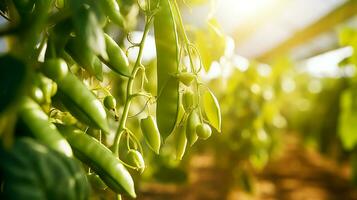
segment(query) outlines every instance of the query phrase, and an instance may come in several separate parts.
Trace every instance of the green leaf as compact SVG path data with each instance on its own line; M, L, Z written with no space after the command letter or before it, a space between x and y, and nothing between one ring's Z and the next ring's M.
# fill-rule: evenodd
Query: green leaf
M208 71L210 68L212 62L216 60L219 60L220 57L224 55L225 50L226 46L226 41L224 35L221 33L219 25L215 19L211 19L207 22L207 26L203 29L196 32L196 40L195 42L200 54L205 70Z
M205 113L211 125L220 132L221 130L221 114L220 107L218 101L214 95L210 90L208 90L204 93L203 98L203 102Z
M32 139L33 138L22 137L21 139L17 139L11 149L0 146L0 165L1 173L4 177L0 196L5 199L16 199L20 200L35 199L51 199L55 200L59 199L78 200L88 199L90 192L90 188L84 172L79 162L73 159L67 157L55 151Z

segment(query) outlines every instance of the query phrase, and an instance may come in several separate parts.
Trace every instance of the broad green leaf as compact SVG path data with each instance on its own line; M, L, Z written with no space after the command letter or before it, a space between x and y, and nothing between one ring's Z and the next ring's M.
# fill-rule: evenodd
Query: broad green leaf
M204 29L196 31L196 39L195 43L200 53L203 65L206 71L210 70L211 63L216 60L219 60L220 57L224 55L225 50L226 46L226 41L224 35L220 32L220 28L216 20L212 19L211 19L207 22L207 26Z
M211 125L220 132L221 130L221 114L220 107L218 101L214 95L210 90L208 90L204 93L203 98L203 102L205 113Z
M67 157L47 147L31 138L25 137L21 137L16 139L14 144L9 151L0 144L0 167L3 174L2 179L5 183L1 190L1 199L16 199L20 200L35 199L39 200L50 199L84 200L89 198L90 190L90 186L86 178L85 173L80 163L76 160Z

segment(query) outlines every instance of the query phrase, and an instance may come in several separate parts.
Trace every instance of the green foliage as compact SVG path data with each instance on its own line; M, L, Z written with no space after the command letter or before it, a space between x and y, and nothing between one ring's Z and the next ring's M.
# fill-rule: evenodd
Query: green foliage
M68 158L62 154L48 148L44 145L30 138L21 138L16 140L15 143L10 149L8 149L1 145L0 152L0 168L4 177L4 181L0 196L5 199L17 199L21 200L30 199L64 199L81 200L88 199L89 195L90 187L84 172L79 163L72 158Z
M206 27L195 32L196 43L202 59L203 65L206 71L209 71L211 65L213 61L219 61L220 58L224 55L226 46L226 39L221 30L218 23L215 19L211 19L206 22Z
M208 120L215 129L219 132L221 131L221 112L220 107L218 101L211 91L206 91L203 96L204 100L204 109Z

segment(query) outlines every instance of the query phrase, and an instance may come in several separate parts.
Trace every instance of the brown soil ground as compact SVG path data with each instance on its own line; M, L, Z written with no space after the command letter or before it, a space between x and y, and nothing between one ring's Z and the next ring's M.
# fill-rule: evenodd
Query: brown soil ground
M349 174L349 167L344 167L324 158L314 151L304 149L295 142L289 142L282 155L268 164L263 171L257 174L254 183L254 192L250 194L245 193L237 187L227 189L227 184L232 178L228 170L219 169L215 166L212 156L208 155L198 155L192 158L189 169L189 183L184 186L179 186L172 184L165 184L151 183L142 185L139 192L139 200L219 200L223 199L234 200L357 200L357 188L353 188L348 180Z

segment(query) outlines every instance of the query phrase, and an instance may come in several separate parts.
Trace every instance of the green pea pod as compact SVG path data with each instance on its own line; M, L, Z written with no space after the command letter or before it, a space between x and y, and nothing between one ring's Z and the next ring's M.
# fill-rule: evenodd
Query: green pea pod
M105 132L109 132L109 128L107 120L107 116L104 108L100 101L96 98L94 94L74 75L72 73L68 73L65 77L57 82L59 88L56 96L62 100L65 107L80 120L87 124L101 129Z
M78 65L82 67L90 74L94 76L99 80L102 81L103 76L102 73L102 66L100 62L96 56L92 51L92 50L85 45L82 41L77 38L70 38L67 43L65 48L68 53Z
M104 190L108 187L107 186L99 176L93 173L87 175L87 178L91 184L95 189Z
M97 129L99 128L96 123L92 122L94 121L90 119L88 115L73 102L73 100L66 95L60 90L59 90L57 94L55 96L53 100L53 105L61 110L68 110L70 113L70 115L74 116L74 117L83 123L91 127L93 127ZM68 123L67 119L66 120Z
M212 132L211 128L208 124L204 123L203 124L199 124L196 128L196 130L197 136L205 140L209 138L211 136Z
M103 101L104 106L108 109L110 110L114 110L116 107L116 100L113 96L109 95L105 97Z
M107 16L105 12L100 5L100 2L102 1L92 0L91 1L87 1L88 4L90 4L91 10L95 13L99 26L103 28L107 23Z
M36 86L32 86L31 89L30 95L32 99L33 99L38 103L40 104L44 102L45 100L44 94L42 90L40 90L42 89Z
M176 128L176 159L181 160L184 155L187 146L186 129L185 124L181 125Z
M129 165L136 167L141 173L144 171L145 167L145 163L143 157L140 152L139 152L136 150L130 149L132 150L129 150L126 157L127 157L127 161Z
M186 128L186 135L188 142L189 146L191 146L197 141L198 137L196 133L196 129L197 127L201 122L200 123L200 118L197 112L197 110L193 110L189 116L188 116Z
M98 57L96 57L95 56L93 65L94 73L95 77L100 81L103 81L103 67L102 63Z
M195 75L193 73L185 72L181 72L181 73L177 75L178 80L182 83L187 86L190 86L192 82L195 78Z
M72 151L70 146L60 133L59 133L54 124L50 123L48 117L42 110L38 104L34 102L30 97L25 97L21 100L19 112L19 116L22 121L37 139L55 150L59 151L68 156L72 156Z
M116 24L120 27L125 28L125 20L123 16L121 15L120 11L119 6L116 1L117 0L102 0L98 2L100 2L100 5L105 12L108 16L111 21Z
M107 66L115 72L127 77L130 77L129 65L129 61L125 53L109 35L105 34L106 51L109 59L105 59L101 57L100 58Z
M157 126L152 116L148 116L147 118L141 119L141 123L140 124L142 132L147 143L150 148L157 154L159 154L160 147L161 143L160 134Z
M87 47L96 55L100 55L105 58L107 58L104 35L103 31L100 27L97 20L96 16L92 9L92 8L82 5L77 12L75 12L73 17L72 18L73 23L75 30L76 35L78 40L80 40L83 45L84 46L78 47L81 48L87 48Z
M177 58L178 48L176 27L171 6L169 0L161 0L157 14L155 16L154 25L157 60L157 92L158 94L156 111L158 127L161 135L164 140L171 134L175 126L179 108L179 82L175 76L178 70L178 63Z
M64 134L74 151L75 156L91 168L95 172L101 177L101 178L114 192L126 194L133 198L136 198L133 179L129 173L119 160L110 150L94 138L88 135L81 131L68 126L58 125L58 129Z
M58 23L48 30L48 38L46 51L45 56L45 60L49 59L50 58L56 58L63 55L65 53L64 49L68 41L71 37L71 32L75 31L73 30L73 25L70 19L65 19L58 22Z
M204 93L203 98L203 104L206 116L207 116L208 120L213 127L219 132L221 131L221 114L220 107L218 101L214 95L210 90L208 90Z
M48 77L53 80L60 80L64 78L67 74L69 70L68 71L68 67L66 63L63 59L57 59L51 58L53 59L47 59L43 64L41 67L42 72Z
M50 104L51 102L51 97L52 97L54 92L56 92L56 90L57 84L55 82L48 78L42 75L40 76L41 80L40 87L42 91L44 96L44 100L46 104Z
M192 90L187 90L183 93L182 98L182 104L185 111L189 113L193 108L195 105L195 97L196 99L194 92L193 94Z

